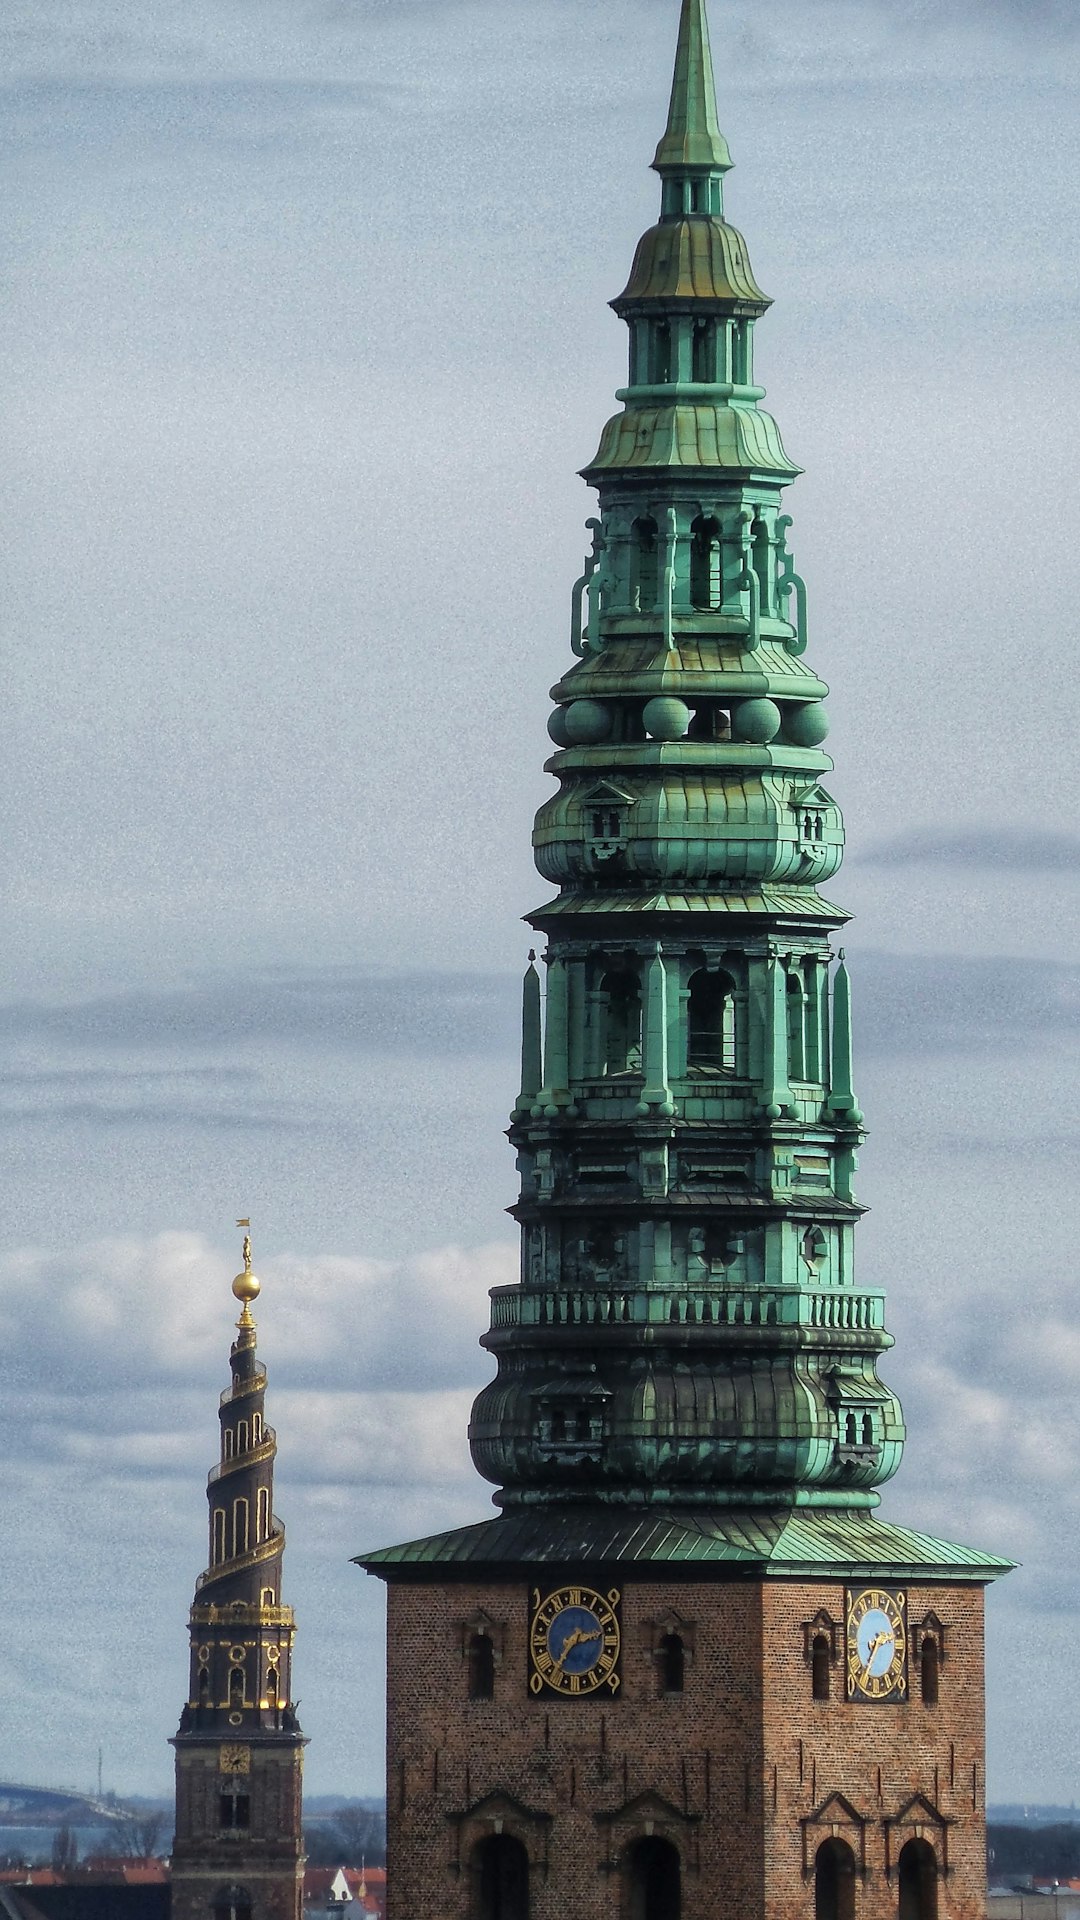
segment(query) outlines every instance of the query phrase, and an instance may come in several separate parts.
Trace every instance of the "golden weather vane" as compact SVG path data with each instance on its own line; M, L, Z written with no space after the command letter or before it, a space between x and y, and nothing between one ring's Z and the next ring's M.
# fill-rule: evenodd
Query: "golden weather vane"
M261 1292L261 1283L252 1271L252 1258L250 1228L252 1222L247 1218L239 1218L236 1222L237 1227L245 1230L243 1249L244 1271L233 1279L232 1288L235 1297L242 1302L242 1311L238 1326L247 1328L254 1325L250 1310L251 1303Z

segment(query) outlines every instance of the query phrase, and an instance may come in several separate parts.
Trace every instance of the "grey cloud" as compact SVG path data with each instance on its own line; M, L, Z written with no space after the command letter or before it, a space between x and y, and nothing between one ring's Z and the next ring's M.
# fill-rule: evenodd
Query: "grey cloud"
M917 866L964 869L974 867L1024 873L1048 871L1063 877L1080 873L1080 835L1057 832L1048 827L1035 831L1016 830L1004 826L951 830L943 824L936 828L921 828L869 847L853 856L858 865L895 868Z
M1035 1041L1046 1044L1073 1037L1080 1029L1080 968L1043 960L888 954L870 952L856 956L851 962L859 1054L938 1055L948 1053L1014 1053Z
M171 990L124 993L65 1005L26 1000L0 1005L0 1040L97 1048L210 1049L225 1044L280 1042L343 1049L351 1053L427 1055L489 1055L513 1048L516 1023L516 988L511 976L436 972L375 972L353 967L297 969L270 968L246 974L209 976Z

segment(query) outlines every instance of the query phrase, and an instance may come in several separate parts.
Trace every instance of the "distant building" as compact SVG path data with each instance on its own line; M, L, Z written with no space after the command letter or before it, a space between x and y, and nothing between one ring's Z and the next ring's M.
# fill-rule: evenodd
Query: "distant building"
M302 1771L304 1742L291 1701L291 1661L295 1629L293 1611L281 1601L284 1529L272 1510L276 1437L264 1418L266 1372L257 1359L252 1303L260 1291L245 1238L243 1271L232 1284L242 1309L230 1357L232 1380L220 1403L220 1459L208 1478L210 1563L199 1579L190 1616L190 1686L176 1737L176 1830L172 1860L172 1920L302 1920Z
M319 1916L342 1916L342 1920L382 1920L386 1905L386 1874L383 1868L308 1867L304 1876L304 1905L306 1920L318 1920Z

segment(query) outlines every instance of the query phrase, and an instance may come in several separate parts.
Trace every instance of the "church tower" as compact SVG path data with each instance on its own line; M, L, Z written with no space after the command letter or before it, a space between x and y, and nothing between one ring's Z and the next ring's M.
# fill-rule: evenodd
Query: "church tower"
M303 1739L292 1704L290 1667L295 1630L293 1611L280 1598L285 1532L273 1509L274 1430L265 1424L266 1369L258 1362L252 1304L262 1290L251 1266L250 1236L244 1236L244 1269L232 1284L242 1308L230 1357L232 1381L221 1397L219 1462L209 1474L209 1565L198 1581L189 1621L191 1682L176 1737L176 1830L171 1864L173 1920L301 1920L303 1863L301 1809Z
M822 892L841 865L844 826L827 782L825 687L808 662L806 592L793 558L784 489L798 476L754 377L755 330L770 306L723 204L731 156L718 124L704 0L683 0L670 118L656 156L662 207L613 306L630 331L629 380L584 477L600 496L591 552L573 596L572 664L552 692L553 793L535 822L535 862L556 893L529 918L544 943L545 989L534 965L525 976L521 1089L510 1127L520 1171L521 1280L494 1292L486 1345L498 1368L472 1411L472 1458L497 1489L498 1518L361 1558L388 1586L389 1920L980 1920L984 1911L982 1589L1007 1563L882 1521L877 1490L898 1469L905 1435L900 1406L879 1366L890 1348L882 1295L855 1280L856 1170L864 1123L853 1086L850 977L832 942L848 916Z

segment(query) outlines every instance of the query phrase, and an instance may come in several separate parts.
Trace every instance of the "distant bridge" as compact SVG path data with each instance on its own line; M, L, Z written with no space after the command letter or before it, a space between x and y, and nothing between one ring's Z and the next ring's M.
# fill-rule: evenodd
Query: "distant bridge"
M0 1827L43 1826L70 1824L86 1824L92 1821L108 1822L120 1818L122 1810L114 1804L71 1789L38 1787L0 1781Z

